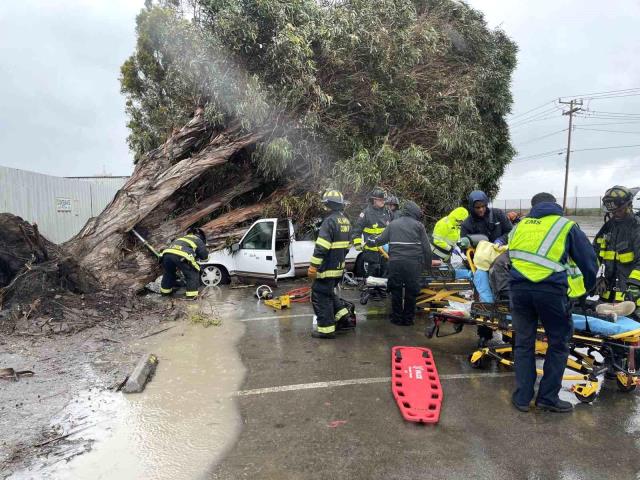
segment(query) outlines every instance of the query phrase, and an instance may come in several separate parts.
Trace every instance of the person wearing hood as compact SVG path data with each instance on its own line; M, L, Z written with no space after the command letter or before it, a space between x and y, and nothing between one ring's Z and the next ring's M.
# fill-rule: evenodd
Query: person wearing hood
M420 290L419 279L423 269L430 268L432 256L429 240L424 226L421 222L422 212L419 206L411 201L407 201L404 206L399 217L391 222L379 237L368 239L367 244L372 247L389 244L389 261L388 265L389 275L388 286L392 296L392 312L391 323L404 326L413 325L416 308L416 299Z
M452 211L446 216L439 220L435 225L433 232L433 242L431 246L434 255L446 263L450 260L452 252L460 238L461 223L468 218L469 213L465 207L458 207Z
M563 217L563 211L551 193L539 193L531 199L531 212L514 229L509 238L509 255L511 263L510 293L511 297L511 310L515 335L514 353L516 389L512 396L512 402L516 409L526 413L534 396L534 385L537 377L535 351L538 321L542 323L547 339L548 347L545 358L542 377L535 404L539 409L557 412L570 412L573 408L572 404L559 398L559 392L569 352L569 341L573 329L570 310L569 298L582 298L595 287L598 266L595 253L588 239L575 222Z
M461 237L465 237L471 235L481 234L487 236L490 242L500 245L506 245L508 234L513 228L511 223L503 211L498 208L488 208L489 198L484 192L478 190L471 192L468 198L470 216L461 224Z
M389 211L391 220L398 219L400 215L399 206L399 201L397 196L393 195L389 195L385 200L385 205Z

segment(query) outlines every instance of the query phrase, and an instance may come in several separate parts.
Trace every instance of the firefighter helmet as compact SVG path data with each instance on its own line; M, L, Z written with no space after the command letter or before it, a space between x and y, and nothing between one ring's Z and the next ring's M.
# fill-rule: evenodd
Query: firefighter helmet
M394 205L399 206L399 202L398 198L394 195L390 195L386 198L385 203L389 205Z
M605 208L608 212L612 212L620 208L632 206L634 194L626 187L617 185L608 189L603 197L602 202Z
M375 187L372 191L369 196L370 199L385 199L385 193L383 189L379 187Z
M326 205L330 208L337 209L344 207L345 203L344 198L341 192L337 190L326 190L322 196L322 203Z
M199 228L192 228L189 233L197 236L204 242L206 242L206 235L203 229Z

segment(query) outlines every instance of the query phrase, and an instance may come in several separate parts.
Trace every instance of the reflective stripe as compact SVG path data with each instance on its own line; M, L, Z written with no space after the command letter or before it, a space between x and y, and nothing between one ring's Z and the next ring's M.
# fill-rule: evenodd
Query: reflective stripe
M330 249L331 245L332 244L328 241L320 237L318 237L318 239L316 241L316 245L318 245L326 249Z
M186 291L185 295L188 297L192 298L193 297L197 297L198 295L198 291L196 290L194 291Z
M346 249L350 248L350 242L348 241L337 241L339 242L335 242L331 243L330 248L333 249Z
M195 260L192 254L176 249L172 247L172 248L165 249L162 253L163 255L168 253L171 254L184 258L189 261L194 268L199 271L200 270L200 266L199 265Z
M341 278L343 274L344 270L342 269L334 269L316 273L316 278L320 279L329 278Z
M604 260L615 260L616 256L616 252L614 251L601 250L598 255Z
M629 263L633 261L634 259L634 252L629 252L620 254L622 253L617 254L617 256L618 260L622 263Z
M389 242L390 245L421 245L421 243L419 242Z
M445 261L448 261L451 256L452 255L443 252L437 249L433 249L432 252L433 253L441 259Z
M457 243L454 241L441 236L434 233L432 237L433 237L434 240L441 241L452 247Z
M197 246L195 242L190 239L186 237L182 237L176 240L178 241L182 241L186 243L195 251L197 248Z
M616 292L615 293L613 300L616 301L624 301L624 292ZM611 294L615 292L608 291L606 291L601 295L605 300L609 300L613 299Z
M364 248L365 250L378 252L378 248L380 247L370 247L367 245L365 245Z
M354 245L358 245L362 244L362 239L361 237L357 237L353 239L353 243Z
M532 253L516 250L509 250L509 254L510 258L515 258L521 260L527 261L534 264L553 270L555 272L561 272L566 270L565 266L557 262L555 262L545 257L542 257Z
M539 255L546 256L554 242L556 241L559 235L566 224L571 221L563 217L559 217L552 227L548 232L545 238L538 249L537 254Z
M313 256L312 255L310 262L313 265L320 265L322 262L323 260L324 259Z
M319 326L317 327L317 331L324 334L333 333L335 332L335 325L330 325L332 326L323 327Z
M602 237L598 238L596 238L595 242L601 246L603 246L605 243L605 239Z
M340 320L343 317L349 313L349 312L347 308L342 308L336 312L335 317L334 317L336 321Z
M635 280L640 281L640 270L634 269L630 274L628 278L631 279Z
M160 291L160 292L164 294L168 293L172 293L173 292L173 288L162 288L161 286Z
M368 228L364 228L363 231L364 233L373 234L380 234L386 229L383 227L374 228L372 227L366 227Z

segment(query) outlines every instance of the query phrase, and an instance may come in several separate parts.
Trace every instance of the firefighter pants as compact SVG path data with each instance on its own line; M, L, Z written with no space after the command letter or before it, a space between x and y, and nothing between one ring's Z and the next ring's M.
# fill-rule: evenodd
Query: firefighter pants
M392 297L392 322L398 324L404 324L409 325L413 324L416 308L416 299L420 290L420 286L419 281L422 269L422 265L420 261L401 260L391 260L388 264L389 274L388 287Z
M185 259L179 256L169 253L162 255L162 263L164 271L161 283L161 293L167 295L173 292L176 287L177 271L180 270L184 276L186 285L186 297L193 298L198 296L198 290L200 279L200 273Z
M335 288L339 280L333 279L317 279L312 283L311 294L311 300L314 312L317 318L317 327L319 333L332 333L336 331L336 322L349 313L343 302L335 293Z

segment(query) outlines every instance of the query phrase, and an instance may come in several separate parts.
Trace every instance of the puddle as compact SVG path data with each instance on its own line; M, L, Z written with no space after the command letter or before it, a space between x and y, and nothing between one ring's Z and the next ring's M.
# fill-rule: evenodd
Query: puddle
M241 322L225 319L230 316L225 312L222 325L206 328L183 321L170 331L140 342L139 350L154 353L159 357L159 365L155 376L143 393L127 395L108 392L84 392L70 403L62 414L61 423L67 418L72 418L80 431L68 439L72 441L85 438L83 449L57 459L43 459L40 465L25 472L18 472L9 478L16 480L31 478L54 479L95 480L116 478L120 480L149 478L178 480L202 478L235 442L241 426L241 418L232 394L240 388L245 371L235 347L245 329ZM91 451L81 455L89 444Z

